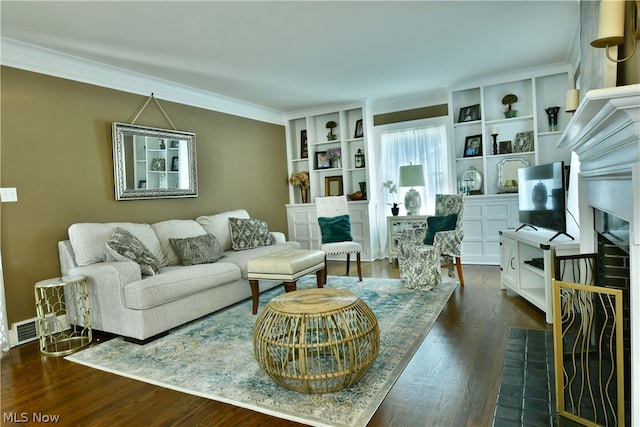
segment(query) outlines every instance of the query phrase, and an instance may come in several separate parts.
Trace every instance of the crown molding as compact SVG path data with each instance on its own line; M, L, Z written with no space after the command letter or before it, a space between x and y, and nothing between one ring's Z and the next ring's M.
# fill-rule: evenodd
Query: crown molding
M213 93L111 66L11 39L3 37L0 40L1 49L0 64L16 68L62 78L141 95L148 96L153 93L156 98L269 123L284 125L284 113Z

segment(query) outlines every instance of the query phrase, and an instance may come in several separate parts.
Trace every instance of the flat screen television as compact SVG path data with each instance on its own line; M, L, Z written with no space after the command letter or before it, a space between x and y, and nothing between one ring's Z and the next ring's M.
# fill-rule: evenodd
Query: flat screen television
M566 214L565 203L566 187L564 167L564 163L560 161L552 163L521 168L518 171L519 215L519 220L523 225L517 229L528 226L537 230L539 226L556 232L550 241L563 234L573 239L566 231Z

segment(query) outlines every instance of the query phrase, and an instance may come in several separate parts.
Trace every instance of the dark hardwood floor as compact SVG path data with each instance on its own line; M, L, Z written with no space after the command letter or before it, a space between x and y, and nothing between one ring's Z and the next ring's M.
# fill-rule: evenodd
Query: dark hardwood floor
M457 288L430 332L370 422L370 426L490 426L492 421L509 327L552 330L545 322L543 313L515 294L499 289L499 267L464 265L465 288ZM173 425L267 427L295 426L299 424L218 402L170 390L78 365L60 358L41 356L35 341L12 349L1 361L1 408L4 426L25 418L33 425L40 415L59 416L58 426L122 426L126 425L169 426ZM363 277L398 277L398 267L383 259L372 263L363 263ZM344 263L329 262L329 274L344 274ZM105 341L109 336L96 334L94 342ZM356 274L354 264L350 275Z

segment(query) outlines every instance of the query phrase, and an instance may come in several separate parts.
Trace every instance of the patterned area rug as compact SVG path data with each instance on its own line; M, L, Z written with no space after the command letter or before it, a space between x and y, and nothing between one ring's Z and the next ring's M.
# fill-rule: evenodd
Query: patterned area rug
M246 301L173 330L166 336L143 346L125 342L120 338L113 339L66 357L73 362L160 386L258 411L278 417L316 426L365 426L424 339L457 285L445 276L441 285L428 292L403 288L397 279L368 279L358 282L357 278L330 276L326 286L351 290L370 306L379 322L381 338L380 353L363 378L349 389L327 394L303 394L287 390L277 385L258 365L254 358L252 339L253 326L257 316L251 315L251 300ZM261 294L259 311L273 297L282 293L282 287L277 287ZM306 276L298 282L298 289L315 288L315 276Z

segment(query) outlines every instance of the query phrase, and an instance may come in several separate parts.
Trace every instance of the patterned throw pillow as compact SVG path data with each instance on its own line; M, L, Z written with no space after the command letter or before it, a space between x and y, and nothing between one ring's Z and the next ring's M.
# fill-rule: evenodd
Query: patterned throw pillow
M244 250L262 246L269 246L275 244L275 240L271 235L268 229L266 222L255 219L229 218L229 225L231 234L232 246L233 250Z
M120 228L116 228L107 242L107 246L120 255L129 259L139 264L142 275L152 276L158 273L160 268L160 261L147 249L143 243L127 230Z
M223 251L221 246L217 239L211 233L194 237L178 239L171 238L168 240L183 266L211 263L215 262L223 257Z

